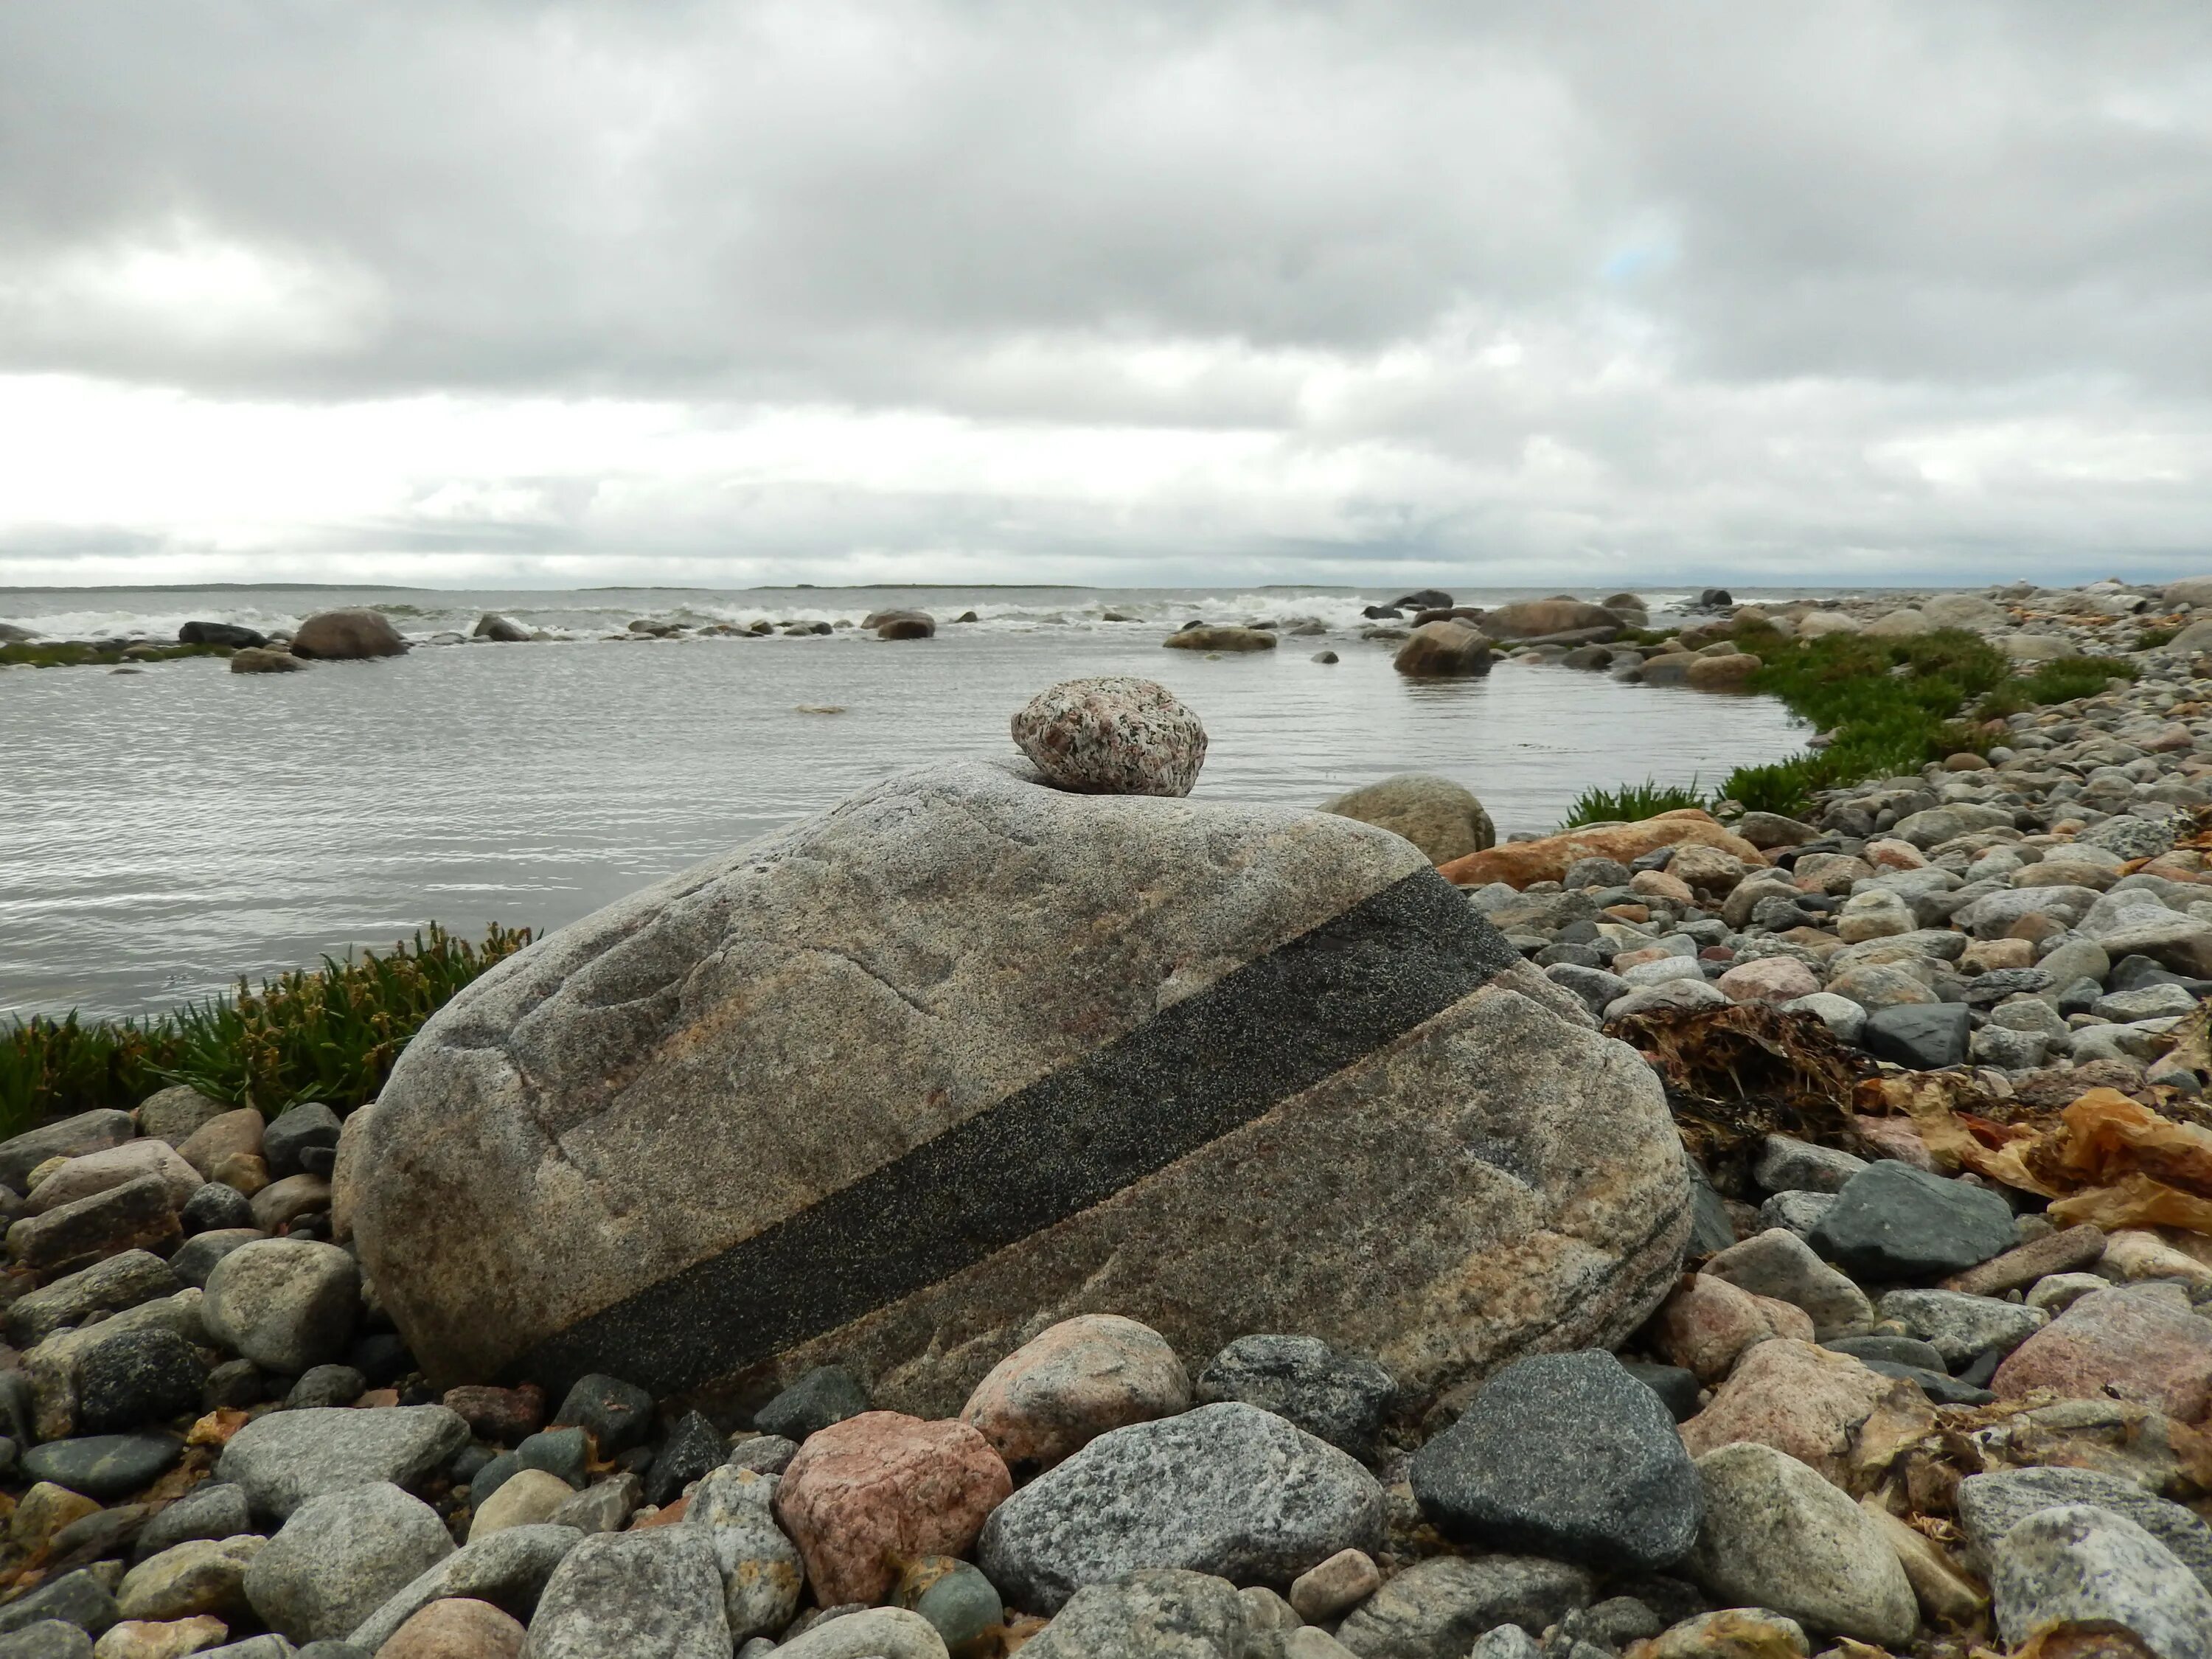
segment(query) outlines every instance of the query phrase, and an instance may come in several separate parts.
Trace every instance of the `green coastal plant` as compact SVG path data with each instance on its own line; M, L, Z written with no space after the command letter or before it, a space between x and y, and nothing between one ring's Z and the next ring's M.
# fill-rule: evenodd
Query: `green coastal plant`
M1698 789L1694 777L1689 786L1664 786L1649 777L1644 783L1608 789L1594 787L1584 790L1575 800L1559 827L1564 830L1594 823L1638 820L1685 808L1705 808L1712 798Z
M320 969L291 971L254 987L241 978L235 993L143 1021L94 1022L38 1017L0 1030L0 1136L16 1133L43 1121L101 1107L127 1108L167 1084L186 1083L212 1097L272 1115L296 1101L320 1100L342 1112L374 1097L405 1044L425 1020L464 986L532 940L530 930L491 927L480 944L453 938L435 924L387 952L324 959Z
M38 667L77 665L116 665L206 655L229 656L230 647L198 644L102 646L83 641L20 642L0 644L0 666L26 665Z

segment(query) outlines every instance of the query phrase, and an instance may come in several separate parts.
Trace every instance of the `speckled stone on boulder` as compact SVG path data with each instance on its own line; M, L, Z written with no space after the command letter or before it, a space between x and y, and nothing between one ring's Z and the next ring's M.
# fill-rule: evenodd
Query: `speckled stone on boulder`
M868 1376L876 1403L928 1418L956 1413L986 1372L1044 1324L1091 1311L1137 1318L1185 1354L1210 1353L1251 1330L1295 1330L1377 1358L1418 1396L1453 1391L1529 1346L1605 1346L1630 1334L1672 1282L1688 1230L1688 1180L1662 1090L1634 1051L1555 1012L1540 995L1583 1012L1527 965L1405 840L1314 811L1149 797L1074 795L967 762L900 777L551 935L479 978L434 1015L400 1058L365 1134L355 1231L364 1269L434 1384L526 1376L556 1398L580 1373L617 1370L656 1395L725 1395L740 1410L811 1366L836 1360ZM1375 1229L1376 1192L1424 1218L1419 1229Z
M1010 1468L1025 1474L1055 1465L1101 1433L1128 1424L1176 1414L1191 1404L1190 1380L1182 1362L1159 1334L1137 1322L1112 1315L1089 1315L1052 1325L999 1364L981 1382L961 1411L961 1419L976 1428Z
M1492 1376L1454 1426L1427 1442L1411 1461L1410 1484L1423 1511L1449 1535L1498 1551L1547 1555L1602 1565L1656 1570L1678 1560L1696 1540L1703 1508L1699 1480L1668 1408L1609 1352L1530 1356Z
M1375 1550L1382 1536L1384 1493L1372 1476L1346 1454L1255 1407L1230 1402L1109 1432L999 1506L985 1526L978 1553L987 1576L1014 1605L1042 1613L1056 1609L1076 1590L1143 1567L1174 1566L1280 1587L1346 1547Z
M1198 717L1161 684L1134 677L1113 676L1060 683L1039 694L1012 717L1012 730L1016 744L1050 783L1060 788L1092 793L1182 797L1188 794L1199 775L1206 750L1206 734Z

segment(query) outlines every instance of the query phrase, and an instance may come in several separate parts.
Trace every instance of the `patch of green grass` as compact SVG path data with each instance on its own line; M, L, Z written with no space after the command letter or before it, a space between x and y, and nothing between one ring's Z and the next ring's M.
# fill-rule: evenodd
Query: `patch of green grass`
M1648 778L1644 783L1610 789L1586 788L1575 800L1560 826L1562 831L1592 823L1645 819L1669 811L1708 807L1711 798L1697 787L1694 778L1690 786L1667 786Z
M25 665L39 667L79 665L107 665L209 655L229 656L229 647L197 644L158 645L141 641L126 649L125 646L102 647L83 641L18 642L0 645L0 665Z
M2131 648L2136 651L2148 651L2166 645L2181 631L2179 625L2144 629L2139 632Z
M374 1097L408 1040L432 1014L465 985L531 941L531 931L492 927L480 944L454 939L434 924L410 943L340 961L326 957L319 970L289 972L255 988L241 979L235 993L144 1021L97 1022L39 1018L0 1030L0 1136L15 1134L48 1119L102 1107L131 1108L164 1085L185 1082L215 1098L272 1115L295 1102L317 1099L343 1111Z

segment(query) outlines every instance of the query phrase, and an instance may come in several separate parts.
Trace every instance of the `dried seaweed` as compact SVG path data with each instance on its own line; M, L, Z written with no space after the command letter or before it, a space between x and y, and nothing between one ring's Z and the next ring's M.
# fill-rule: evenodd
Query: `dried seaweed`
M1636 1047L1658 1073L1686 1146L1708 1169L1744 1152L1767 1134L1778 1133L1852 1148L1859 1144L1850 1110L1854 1087L1866 1062L1812 1014L1790 1013L1756 1001L1692 1010L1654 1009L1612 1022L1606 1032Z

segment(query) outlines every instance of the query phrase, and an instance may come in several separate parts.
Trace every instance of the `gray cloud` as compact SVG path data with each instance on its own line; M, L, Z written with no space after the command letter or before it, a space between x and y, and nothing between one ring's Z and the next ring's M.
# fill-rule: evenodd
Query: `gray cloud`
M176 400L131 428L155 447L252 405L357 449L327 501L238 477L222 489L148 485L124 450L110 503L0 500L0 578L109 546L250 574L289 558L513 560L517 548L704 573L806 568L1212 573L1556 568L1955 575L2190 563L2212 495L2212 15L2194 9L2002 3L1553 8L1443 4L568 4L407 0L375 7L101 0L0 11L0 362L15 418L38 428L43 376ZM605 401L659 410L654 439L593 451ZM410 439L410 409L430 398L468 435L444 459ZM504 440L520 407L566 409L538 449Z

